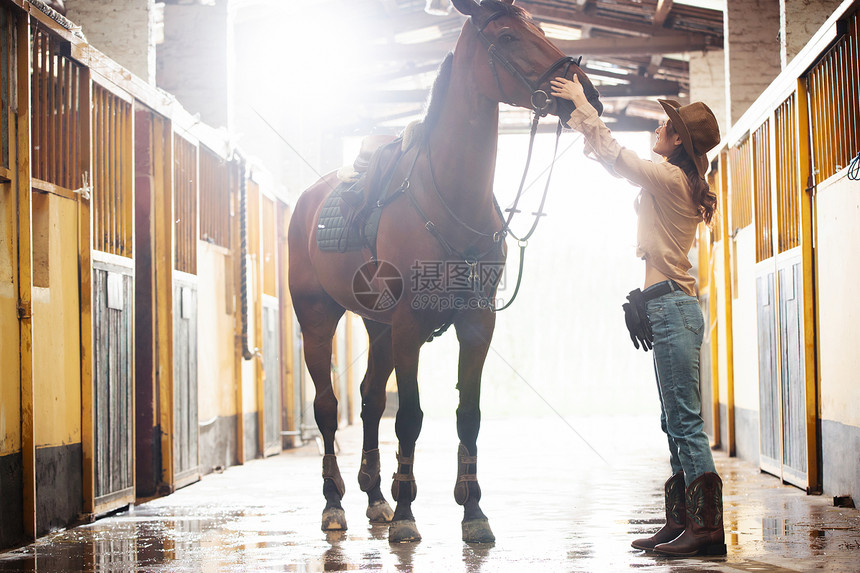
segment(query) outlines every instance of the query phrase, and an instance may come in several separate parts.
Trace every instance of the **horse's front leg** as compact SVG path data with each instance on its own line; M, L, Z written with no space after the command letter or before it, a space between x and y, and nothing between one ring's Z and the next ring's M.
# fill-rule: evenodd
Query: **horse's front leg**
M358 478L360 489L368 494L368 506L366 514L371 523L389 523L393 516L393 511L381 492L380 455L378 447L379 423L385 407L385 388L387 380L393 369L391 330L391 326L365 319L365 325L369 338L369 345L367 369L360 388L362 401L361 416L363 424L363 443L361 463Z
M495 537L491 529L487 518L479 506L481 490L477 480L477 441L480 425L480 395L482 371L488 351L495 323L495 315L487 311L476 311L460 317L455 325L460 346L458 378L458 388L460 395L460 401L457 410L457 429L460 442L458 449L457 478L454 490L455 501L464 507L464 518L462 524L462 540L471 543L487 543L495 541Z
M397 455L397 469L393 477L392 488L392 495L396 505L389 531L389 542L419 541L421 537L416 525L411 506L417 495L417 487L413 473L415 445L421 430L423 419L423 413L420 406L417 376L419 350L424 339L413 322L400 329L395 321L392 335L395 342L393 346L395 369L399 400L399 405L395 423L395 430L399 443Z

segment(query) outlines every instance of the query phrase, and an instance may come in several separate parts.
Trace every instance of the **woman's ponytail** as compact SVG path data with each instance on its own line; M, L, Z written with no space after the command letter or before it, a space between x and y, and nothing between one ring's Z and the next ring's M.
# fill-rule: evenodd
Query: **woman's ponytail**
M666 158L668 162L682 169L687 177L692 191L692 198L694 203L697 207L699 213L706 225L711 226L713 221L717 206L717 198L715 193L711 189L705 177L699 174L695 164L682 145L678 145L674 152Z

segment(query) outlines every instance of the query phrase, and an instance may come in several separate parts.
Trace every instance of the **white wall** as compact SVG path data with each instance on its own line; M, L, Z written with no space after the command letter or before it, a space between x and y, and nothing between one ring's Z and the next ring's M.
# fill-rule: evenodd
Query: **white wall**
M234 377L235 357L235 327L232 312L233 296L230 294L231 308L227 306L227 285L232 279L231 259L222 248L198 241L198 275L200 279L198 286L198 415L201 422L217 416L232 416L237 414Z
M758 412L760 408L759 402L758 355L755 256L755 241L754 226L751 224L737 233L734 254L737 279L733 302L733 342L734 366L735 406Z
M822 419L836 421L848 425L860 427L860 386L857 382L857 357L860 344L856 330L860 315L860 300L857 295L857 286L860 282L860 206L860 183L848 180L843 170L841 178L838 174L818 187L816 198L817 256L818 273L819 353L821 412Z

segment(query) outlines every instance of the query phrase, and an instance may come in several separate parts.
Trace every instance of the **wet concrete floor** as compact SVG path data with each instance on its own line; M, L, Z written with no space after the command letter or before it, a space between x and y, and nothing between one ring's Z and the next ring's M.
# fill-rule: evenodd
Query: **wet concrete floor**
M349 426L338 433L340 467L348 486L344 504L350 529L342 533L320 532L321 496L321 457L313 441L302 448L206 476L203 480L167 496L71 529L51 534L28 546L0 554L0 572L70 571L276 571L561 572L609 572L631 570L654 572L714 571L778 572L801 571L860 572L860 510L833 507L832 497L812 496L759 471L754 465L716 453L715 458L724 482L727 557L668 559L632 549L629 542L660 527L663 513L662 485L670 471L658 422L652 419L558 418L552 419L484 420L479 441L479 477L483 492L482 506L498 539L493 545L467 545L461 541L462 510L453 500L457 438L453 420L426 420L416 452L415 469L419 492L413 508L423 540L418 543L389 544L385 526L371 526L364 517L366 499L355 482L360 460L361 427ZM381 431L383 484L394 470L395 442L392 419L385 419Z

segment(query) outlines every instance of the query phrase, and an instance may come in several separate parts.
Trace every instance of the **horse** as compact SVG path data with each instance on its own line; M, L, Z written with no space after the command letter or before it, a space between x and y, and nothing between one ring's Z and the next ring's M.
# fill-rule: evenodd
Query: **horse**
M372 523L389 523L389 542L420 541L412 506L418 492L413 472L415 446L423 421L417 380L420 348L434 335L453 325L459 344L457 430L459 439L455 501L463 507L462 538L467 543L490 543L496 539L480 506L481 490L477 478L477 438L479 433L481 376L496 321L493 302L506 255L507 223L493 196L500 101L567 119L573 104L548 96L551 77L577 74L590 102L602 113L598 92L577 63L552 44L527 13L510 0L453 0L454 7L467 18L453 51L443 62L433 87L421 132L397 161L382 190L376 242L359 250L321 250L315 239L324 202L338 184L337 173L329 173L305 190L295 204L288 232L289 288L303 339L304 358L315 387L314 416L324 444L322 530L346 530L347 524L341 501L346 490L336 459L337 401L332 390L331 365L333 337L340 318L347 309L362 317L369 339L367 368L360 386L363 441L358 484L369 500L366 515ZM385 385L393 369L400 403L394 424L398 448L391 492L396 505L393 511L381 491L379 442L379 422L385 407Z

